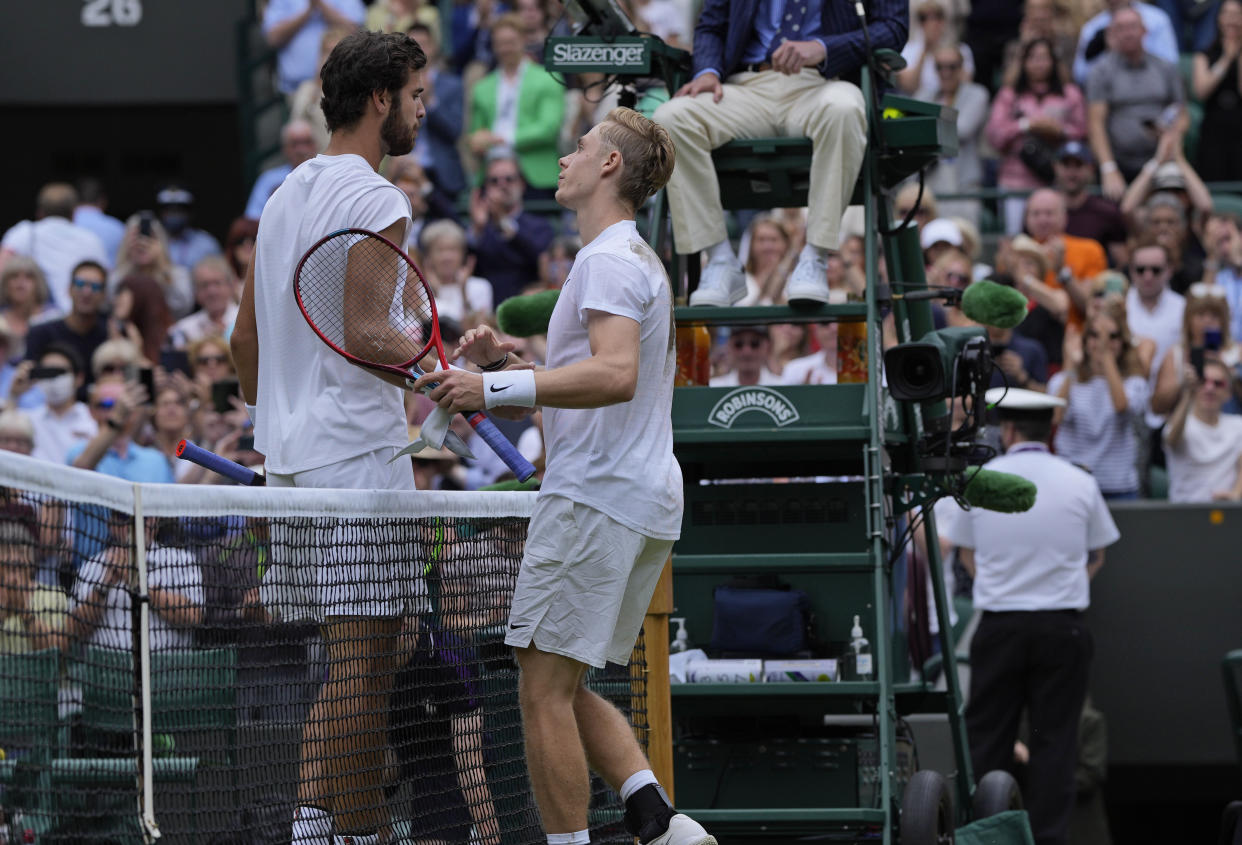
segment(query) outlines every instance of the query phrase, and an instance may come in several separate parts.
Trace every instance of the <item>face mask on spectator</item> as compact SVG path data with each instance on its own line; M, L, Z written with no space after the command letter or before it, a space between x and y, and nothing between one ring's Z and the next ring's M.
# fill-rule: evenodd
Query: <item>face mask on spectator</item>
M187 228L190 218L188 214L177 211L169 211L161 215L161 221L166 229L171 235L176 236Z
M54 406L62 404L73 395L75 388L73 374L67 372L50 379L40 381L40 386L48 403Z

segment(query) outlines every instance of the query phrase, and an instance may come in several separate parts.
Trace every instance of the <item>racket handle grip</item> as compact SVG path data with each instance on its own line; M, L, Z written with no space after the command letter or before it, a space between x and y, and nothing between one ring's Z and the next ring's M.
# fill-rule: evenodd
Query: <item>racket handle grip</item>
M468 417L472 426L489 447L498 455L514 474L519 481L526 481L536 472L535 468L500 431L488 417L480 411Z
M175 452L179 458L193 462L240 484L248 486L265 486L265 477L238 463L218 455L187 440L181 440Z

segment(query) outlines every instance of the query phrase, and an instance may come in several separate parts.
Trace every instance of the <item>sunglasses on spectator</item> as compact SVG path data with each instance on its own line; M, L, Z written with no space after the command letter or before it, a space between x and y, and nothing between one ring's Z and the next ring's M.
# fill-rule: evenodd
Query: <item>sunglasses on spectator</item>
M79 288L88 288L94 292L102 292L105 288L105 282L77 277L72 278L72 287Z
M101 364L99 371L102 374L122 373L125 372L129 365L127 363L117 362L109 362Z
M758 349L762 347L763 340L756 337L750 338L738 338L730 340L730 345L736 349L745 349L743 348Z
M97 410L111 410L115 405L115 400L111 398L105 398L103 399L96 400L91 403L91 408Z
M969 283L970 279L966 274L955 272L949 272L945 274L945 278L951 283L959 285Z
M1142 275L1146 274L1157 275L1161 274L1166 271L1166 266L1146 265L1137 265L1132 268L1135 275Z
M1221 379L1203 379L1203 386L1210 386L1219 389L1226 389L1229 385L1228 381Z
M1112 340L1120 340L1122 337L1121 332L1117 331L1106 334L1107 339ZM1098 331L1088 331L1088 337L1095 339L1099 339L1106 336Z
M197 366L207 366L217 364L226 364L228 361L228 356L222 355L200 355L195 358L195 362Z
M506 176L491 176L487 177L486 181L488 185L515 184L519 181L520 177L515 175L508 175Z
M956 62L952 63L936 63L935 67L938 72L954 72L960 70L963 66L962 62Z

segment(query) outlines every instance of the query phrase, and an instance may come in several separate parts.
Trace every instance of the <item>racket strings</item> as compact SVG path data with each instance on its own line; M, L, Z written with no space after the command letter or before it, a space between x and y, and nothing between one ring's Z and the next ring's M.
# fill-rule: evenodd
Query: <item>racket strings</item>
M424 356L432 339L433 310L425 284L405 258L384 241L364 234L349 232L334 236L324 241L307 256L298 273L298 290L308 321L332 344L354 357L366 362L394 366L403 366Z

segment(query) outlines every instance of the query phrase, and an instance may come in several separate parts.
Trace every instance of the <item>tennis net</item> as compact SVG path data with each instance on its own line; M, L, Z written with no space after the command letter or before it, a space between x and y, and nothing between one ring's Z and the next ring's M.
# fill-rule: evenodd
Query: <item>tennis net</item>
M380 829L390 842L513 845L544 842L527 775L517 694L517 671L503 634L534 494L346 491L137 484L0 452L0 802L16 842L139 843L157 829L162 841L178 843L288 843L296 806L332 806L341 833ZM588 684L622 709L645 741L645 652L640 638L629 666L590 672ZM627 842L619 798L597 779L592 784L592 842Z

